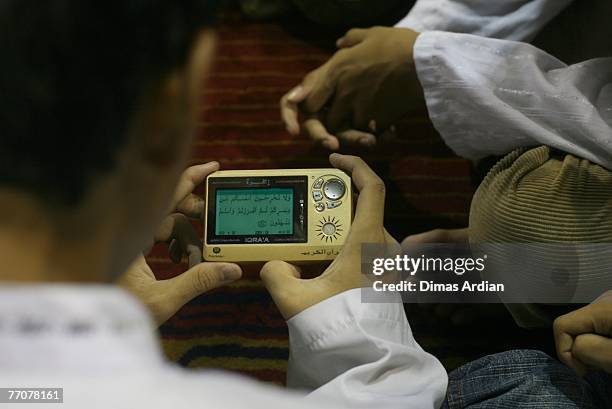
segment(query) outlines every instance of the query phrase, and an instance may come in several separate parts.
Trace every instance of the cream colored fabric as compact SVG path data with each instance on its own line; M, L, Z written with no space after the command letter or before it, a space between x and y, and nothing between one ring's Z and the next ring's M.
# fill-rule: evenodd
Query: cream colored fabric
M556 154L548 147L543 146L527 150L523 149L512 152L498 162L491 170L476 192L470 207L470 243L577 243L612 243L612 172L590 162L567 154ZM510 304L508 308L519 325L526 327L550 325L552 318L536 305ZM582 273L586 271L590 275L612 273L612 265L598 257L580 254L574 261ZM568 255L551 253L534 255L534 260L550 259L552 264Z

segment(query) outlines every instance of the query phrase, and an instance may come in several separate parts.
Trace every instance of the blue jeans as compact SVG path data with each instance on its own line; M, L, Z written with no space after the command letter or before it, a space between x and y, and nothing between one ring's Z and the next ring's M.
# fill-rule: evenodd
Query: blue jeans
M581 378L569 368L540 351L528 350L516 350L487 356L465 365L450 373L446 399L442 407L443 409L466 408L475 409L526 408L539 409L578 408L582 409L597 408L612 408L612 376L602 372L592 373L586 378Z

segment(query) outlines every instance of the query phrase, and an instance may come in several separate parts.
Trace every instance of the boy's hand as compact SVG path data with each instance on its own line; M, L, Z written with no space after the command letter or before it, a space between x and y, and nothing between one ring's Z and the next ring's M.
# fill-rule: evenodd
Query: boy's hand
M412 245L415 245L429 243L460 243L469 244L469 228L463 228L459 229L436 229L408 236L402 241L402 248L408 248Z
M587 367L595 367L612 374L612 291L609 291L590 305L557 318L554 323L554 330L557 352L560 360L583 376L587 373Z
M297 135L301 132L298 120L298 106L309 116L302 125L305 132L309 137L331 150L338 150L340 141L370 146L376 142L375 134L386 131L406 113L425 106L422 88L417 77L413 59L413 47L419 33L405 28L374 27L367 29L352 29L336 43L340 49L325 64L308 74L300 85L294 88L280 100L281 116L289 133Z
M350 174L359 193L354 220L346 241L340 253L327 269L318 277L311 279L301 279L299 268L282 261L271 261L262 266L261 275L265 285L285 319L290 318L311 306L342 292L362 286L361 269L361 243L397 243L386 231L383 226L385 191L384 183L369 167L363 160L358 157L333 154L329 158L332 165Z
M242 273L238 264L202 262L202 245L199 237L188 217L201 219L204 209L204 200L197 195L193 194L193 190L211 173L219 169L217 161L202 165L192 166L182 174L171 206L171 213L162 223L155 235L155 242L164 242L169 245L170 257L174 263L179 263L184 256L188 257L189 269L176 277L166 280L157 280L143 255L139 256L125 273L118 279L118 284L135 295L148 307L158 325L162 324L190 300L206 292L239 279Z

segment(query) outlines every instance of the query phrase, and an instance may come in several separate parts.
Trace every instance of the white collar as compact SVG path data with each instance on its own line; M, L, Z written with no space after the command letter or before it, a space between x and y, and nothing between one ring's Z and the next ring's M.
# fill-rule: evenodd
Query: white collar
M109 285L19 285L3 284L0 288L0 371L22 372L72 372L82 370L114 371L125 369L142 369L163 364L163 360L152 321L142 305L124 291Z

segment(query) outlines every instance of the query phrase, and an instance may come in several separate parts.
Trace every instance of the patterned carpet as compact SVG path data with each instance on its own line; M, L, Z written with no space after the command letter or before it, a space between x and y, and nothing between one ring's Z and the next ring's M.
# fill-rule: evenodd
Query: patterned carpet
M334 39L293 21L281 24L249 22L235 12L223 18L216 68L203 93L200 128L192 159L194 164L218 159L225 169L327 167L327 151L312 145L307 139L289 137L279 119L278 102L280 97L309 71L324 62L332 53L327 46ZM248 266L244 280L197 298L182 309L160 329L165 351L170 359L190 368L209 367L235 370L266 381L283 384L285 377L288 341L286 325L259 280L257 266ZM398 127L399 139L369 151L350 151L364 157L385 180L388 188L386 227L399 240L408 234L433 228L466 226L472 190L469 162L456 157L448 150L424 115L417 115L403 121ZM408 313L417 339L424 348L437 355L449 369L475 357L521 344L530 344L528 334L515 329L507 317L488 324L479 322L472 326L458 328L433 317L430 311L408 305ZM158 278L167 278L179 273L184 267L170 264L162 247L156 247L148 258Z

